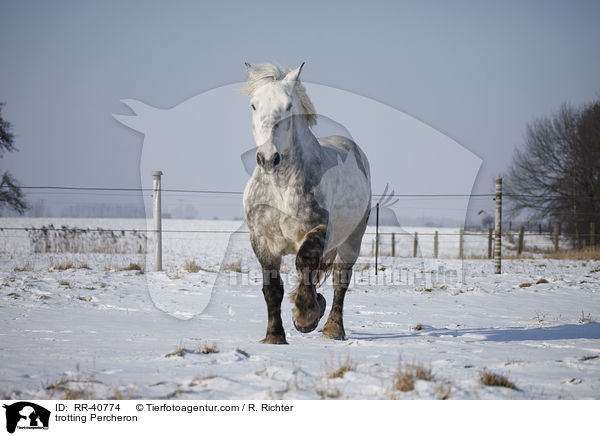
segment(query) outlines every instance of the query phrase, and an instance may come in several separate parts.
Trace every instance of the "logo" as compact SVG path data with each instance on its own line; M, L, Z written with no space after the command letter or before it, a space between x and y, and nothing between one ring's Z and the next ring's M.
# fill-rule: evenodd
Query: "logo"
M9 433L14 433L16 429L48 429L51 412L43 407L31 402L22 401L7 405L2 405L6 410L6 428Z

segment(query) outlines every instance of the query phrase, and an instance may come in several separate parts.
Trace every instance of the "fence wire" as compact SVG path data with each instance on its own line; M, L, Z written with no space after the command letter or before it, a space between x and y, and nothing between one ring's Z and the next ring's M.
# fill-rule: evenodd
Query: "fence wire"
M17 186L24 190L40 191L45 190L44 194L58 194L65 191L78 195L101 195L105 193L116 196L126 196L135 194L145 197L152 197L153 192L159 192L168 196L179 197L190 195L201 195L211 198L225 198L229 196L237 197L243 195L243 191L229 190L199 189L175 189L163 188L157 189L151 188L75 186ZM26 237L6 233L10 231L41 232L73 232L106 234L111 233L153 235L159 231L150 228L126 229L114 229L92 228L80 229L73 227L60 227L46 226L40 227L6 226L0 228L0 236L4 238ZM371 194L374 199L384 200L385 198L408 199L414 200L457 199L466 198L476 200L496 200L496 193L464 194L432 194L426 193L416 194L406 193L402 194L390 193L386 191L380 194ZM459 234L458 227L456 232L428 232L418 233L418 237L428 241L433 237L446 237L461 238L461 245L466 238L479 237L482 243L489 238L489 230L475 231L462 230ZM179 238L169 237L170 240L192 240L195 238L184 238L184 234L219 234L223 235L248 234L248 230L190 229L163 229L159 232L166 234L180 234ZM384 246L392 244L390 236L397 238L397 242L413 239L413 235L399 226L398 231L366 231L366 244L374 244L374 235L379 234L379 243ZM553 235L553 231L525 231L522 236L531 239L538 237L548 238ZM503 198L543 198L550 199L558 197L545 194L536 195L532 194L515 195L504 193ZM509 225L509 229L503 229L502 234L511 240L518 237L518 228L511 229ZM579 234L584 238L589 237L591 234ZM552 242L544 241L543 246Z

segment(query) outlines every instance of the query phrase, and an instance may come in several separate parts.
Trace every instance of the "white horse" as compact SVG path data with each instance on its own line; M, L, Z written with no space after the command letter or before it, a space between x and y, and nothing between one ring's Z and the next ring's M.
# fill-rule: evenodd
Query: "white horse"
M341 136L331 136L317 139L309 127L316 122L316 112L299 78L303 65L293 70L269 63L253 66L246 64L249 77L244 89L251 101L253 134L258 149L256 154L257 166L245 189L243 202L253 249L262 267L263 275L263 292L268 312L268 325L264 343L287 344L281 318L281 306L284 290L279 271L282 255L295 254L298 277L297 289L292 295L294 324L297 330L305 333L315 329L324 313L326 304L324 297L315 291L325 272L333 271L334 301L322 333L327 337L340 340L346 338L343 323L343 301L360 248L370 211L371 187L369 164L365 155L351 139Z

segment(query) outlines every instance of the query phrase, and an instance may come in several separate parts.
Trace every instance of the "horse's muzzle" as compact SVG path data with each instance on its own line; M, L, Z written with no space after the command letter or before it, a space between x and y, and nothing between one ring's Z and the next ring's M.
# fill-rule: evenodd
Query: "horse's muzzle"
M256 156L257 164L261 167L268 172L276 170L281 162L281 156L277 151L271 156L267 158L265 156L262 152L258 152Z

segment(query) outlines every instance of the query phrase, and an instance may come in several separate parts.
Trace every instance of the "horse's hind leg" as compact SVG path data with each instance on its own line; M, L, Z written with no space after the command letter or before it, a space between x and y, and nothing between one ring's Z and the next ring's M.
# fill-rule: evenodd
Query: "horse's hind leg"
M341 340L345 340L345 332L343 322L343 306L345 295L349 285L352 274L352 268L353 264L343 263L336 263L334 264L333 277L334 297L331 310L323 330L323 335L331 339Z
M367 211L361 223L354 231L348 239L339 247L336 261L334 265L333 276L334 297L331 310L323 330L323 335L332 339L341 340L345 340L345 332L343 322L343 307L345 295L351 280L352 274L352 269L359 255L362 240L369 215L369 211Z
M298 274L298 287L293 297L295 305L293 309L294 323L297 330L303 333L313 331L317 326L320 319L324 313L326 303L324 297L316 292L317 276L319 265L323 255L326 237L326 225L319 225L310 231L306 236L298 252L296 259L296 266Z

